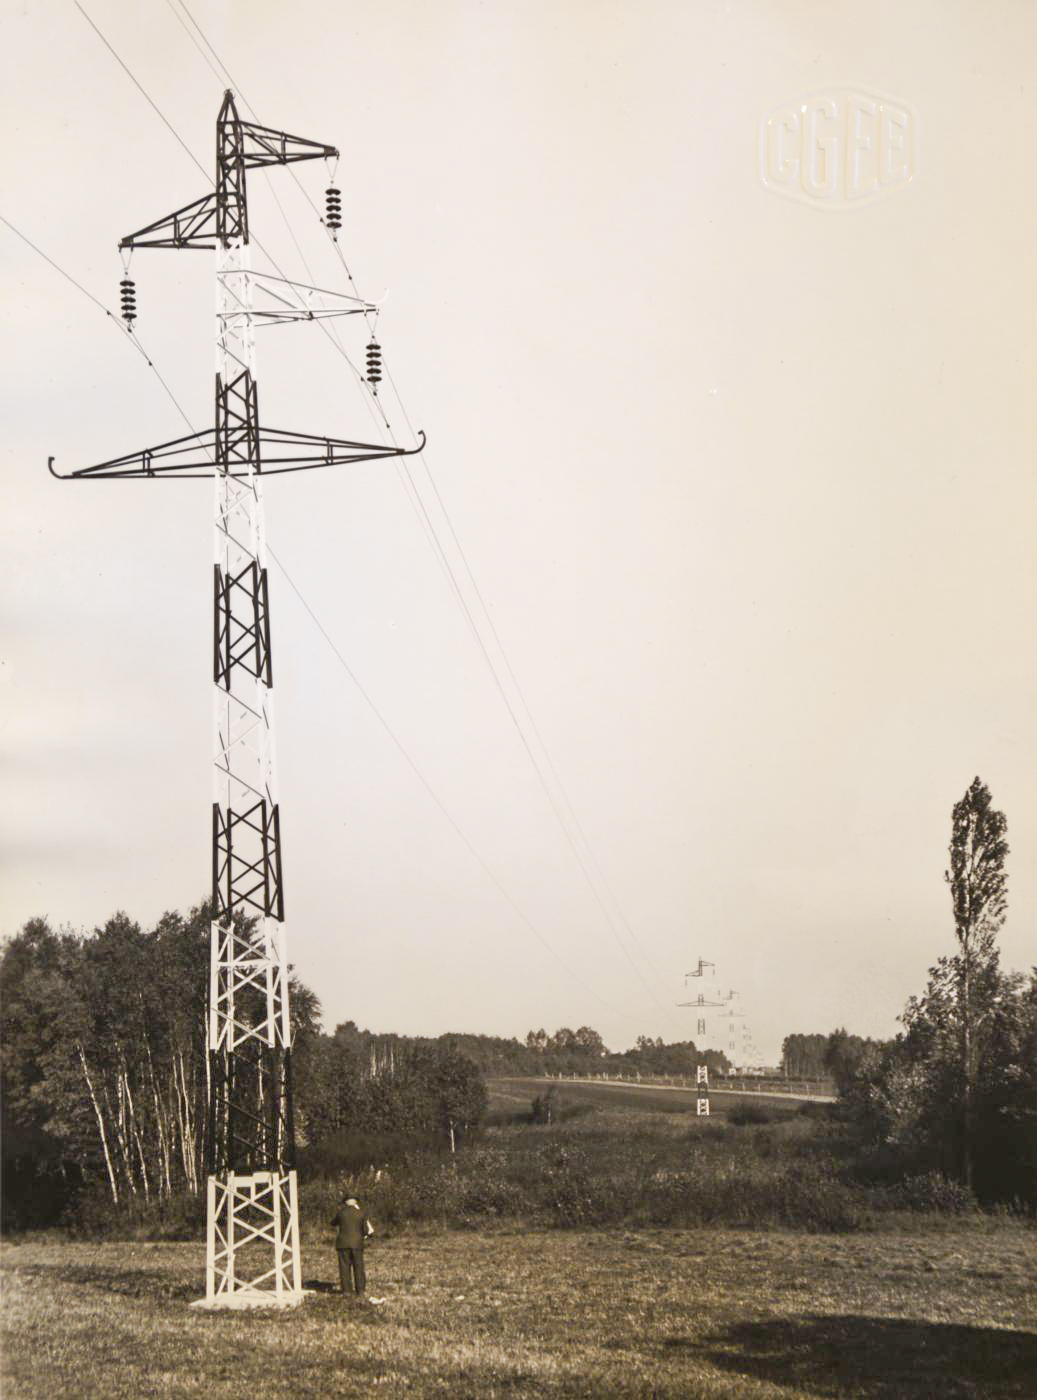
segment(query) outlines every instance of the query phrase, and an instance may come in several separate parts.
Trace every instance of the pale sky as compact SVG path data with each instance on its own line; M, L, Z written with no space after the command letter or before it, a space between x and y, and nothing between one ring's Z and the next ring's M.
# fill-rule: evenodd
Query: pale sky
M391 381L381 398L400 440L427 431L424 456L271 480L265 492L268 543L307 605L271 560L276 722L290 957L335 1023L422 1034L593 1025L615 1049L647 1034L727 1046L719 1028L699 1038L682 975L707 957L723 991L736 987L762 1056L773 1063L784 1034L834 1029L884 1036L954 936L944 872L952 806L979 773L1009 820L1011 913L1000 940L1005 966L1034 962L1037 828L1033 540L1035 499L1037 8L1026 0L724 3L650 0L296 0L81 0L92 21L207 172L224 86L191 16L229 71L245 117L341 148L342 251L363 295L384 301L377 329ZM46 472L89 465L189 431L156 376L95 305L0 223L5 313L3 356L2 896L0 932L9 936L33 915L89 929L121 907L144 924L206 896L210 861L211 482L55 482ZM0 46L6 141L0 213L95 298L118 309L119 238L206 193L206 180L71 0L6 5ZM212 422L214 255L140 250L133 257L140 343L196 429ZM377 426L345 360L313 325L258 333L259 408L266 424L350 438L376 437ZM348 291L320 224L287 170L249 177L252 232L291 276ZM426 509L496 668L499 688L426 533ZM293 168L319 209L329 174L318 162ZM342 322L343 345L361 362L364 327Z

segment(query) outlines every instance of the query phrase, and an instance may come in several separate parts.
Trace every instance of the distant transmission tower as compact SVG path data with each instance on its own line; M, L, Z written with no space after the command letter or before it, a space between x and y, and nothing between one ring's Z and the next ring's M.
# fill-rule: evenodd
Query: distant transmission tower
M715 963L699 957L696 968L685 974L685 986L689 979L708 979L708 992L701 989L694 1001L676 1004L683 1008L695 1008L699 1013L697 1019L696 1034L702 1035L707 1032L706 1010L722 1006L723 1002L710 999L716 994L714 981L715 975ZM707 988L707 980L702 980L699 985L703 988Z
M699 956L696 968L685 974L685 986L689 979L699 979L699 985L701 989L693 1002L677 1003L681 1007L697 1009L696 1035L705 1035L707 1031L706 1013L708 1009L721 1007L724 1003L713 999L718 994L715 990L715 964ZM708 1063L700 1061L696 1067L697 1100L696 1104L697 1116L710 1116Z
M216 1307L298 1303L302 1296L293 1124L289 974L285 943L280 817L274 771L270 618L260 477L420 451L387 447L260 426L255 373L255 325L373 312L376 308L357 299L250 271L246 174L250 169L338 155L337 149L240 120L229 90L217 116L216 189L121 241L120 248L212 249L216 250L216 419L213 428L64 475L62 479L213 477L215 481L213 585L214 785L212 812L212 917L208 1025L209 1083L206 1302ZM132 329L136 292L127 271L122 283L123 314ZM380 376L380 349L373 341L367 352L368 382L373 391ZM330 231L340 227L338 190L328 190L326 223Z
M744 1019L744 1013L734 1011L733 999L740 994L732 989L725 1000L728 1004L727 1010L721 1012L720 1019L727 1022L726 1030L728 1038L727 1048L730 1053L730 1062L732 1069L737 1065L737 1054L736 1029L733 1023L734 1019Z

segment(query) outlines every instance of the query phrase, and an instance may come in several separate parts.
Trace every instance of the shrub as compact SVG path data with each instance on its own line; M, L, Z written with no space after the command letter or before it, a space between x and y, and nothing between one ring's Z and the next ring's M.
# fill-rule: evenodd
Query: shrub
M428 1149L431 1141L429 1134L408 1134L397 1132L344 1131L319 1143L298 1150L298 1165L300 1174L308 1178L347 1178L375 1171L388 1165L404 1162L414 1154Z
M601 1180L595 1180L586 1150L575 1146L553 1144L541 1155L539 1177L535 1184L540 1198L551 1214L554 1223L564 1226L572 1226L602 1223L604 1200Z
M727 1121L737 1126L767 1124L787 1115L766 1104L743 1101L736 1102L726 1115Z
M536 1124L551 1124L557 1108L557 1095L555 1087L551 1086L543 1094L533 1097L531 1108L531 1121Z
M726 1142L730 1141L733 1135L731 1126L727 1121L700 1120L696 1119L687 1134L686 1140L690 1144L696 1144Z
M84 1188L66 1210L61 1223L72 1238L95 1240L108 1239L139 1239L177 1241L204 1238L206 1226L206 1198L204 1193L194 1194L184 1191L167 1198L146 1202L139 1197L115 1205L106 1187L99 1182Z
M812 1231L845 1231L858 1229L864 1219L860 1201L851 1189L840 1182L829 1163L805 1170L803 1164L761 1162L748 1155L715 1160L702 1170L671 1173L653 1184L636 1216L640 1223L688 1228L710 1224L746 1228L782 1227Z
M893 1195L893 1200L910 1210L935 1212L958 1215L968 1213L977 1209L977 1202L973 1193L963 1184L947 1177L936 1169L924 1173L907 1177L896 1189Z
M594 1150L600 1145L588 1140L563 1140L546 1144L532 1165L535 1174L530 1182L530 1194L539 1202L549 1223L562 1227L617 1224L629 1219L646 1193L656 1165L642 1144L612 1137L608 1153Z
M461 1222L465 1224L475 1224L481 1219L507 1219L529 1216L533 1204L528 1189L520 1182L507 1177L503 1162L498 1164L489 1162L478 1163L468 1162L462 1175L460 1200Z

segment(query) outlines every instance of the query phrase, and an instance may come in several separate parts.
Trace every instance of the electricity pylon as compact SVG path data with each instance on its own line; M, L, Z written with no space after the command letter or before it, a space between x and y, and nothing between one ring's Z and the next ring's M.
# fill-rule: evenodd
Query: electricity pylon
M696 1034L706 1034L706 1026L705 1009L719 1007L724 1003L718 1001L708 1000L705 994L700 992L694 1002L678 1003L679 1008L694 1007L700 1010L700 1014L697 1020L697 1027ZM685 974L685 986L690 978L715 977L715 963L699 957L696 968ZM710 995L715 995L711 983ZM705 973L707 968L712 970L709 974Z
M207 1038L209 1077L206 1303L214 1307L299 1303L302 1291L293 1126L289 978L285 939L280 819L274 768L270 616L260 476L417 452L424 444L404 449L263 427L259 418L255 370L255 325L375 311L357 298L323 292L314 289L250 271L246 170L339 155L335 148L241 120L228 90L217 118L215 190L121 240L120 248L215 249L217 294L215 419L213 428L67 474L52 473L65 479L214 477L214 548L212 900Z

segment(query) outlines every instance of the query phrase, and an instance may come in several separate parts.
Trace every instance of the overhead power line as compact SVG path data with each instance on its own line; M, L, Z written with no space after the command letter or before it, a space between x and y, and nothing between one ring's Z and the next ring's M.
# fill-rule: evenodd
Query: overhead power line
M451 813L404 744L387 720L276 553L268 547L268 553L327 645L361 697L444 818L518 918L561 968L604 1009L612 1013L632 1017L609 1003L562 957L513 897ZM139 343L136 334L130 334L117 316L96 296L1 213L0 221L56 272L104 314L106 318L138 352L158 378L176 410L193 433L197 431L190 417Z
M492 621L482 595L441 496L426 463L426 472L477 599L482 614L494 639L530 727L550 769L556 794L507 693L506 688L441 540L408 465L397 463L398 472L410 487L407 494L413 509L418 511L423 530L441 565L487 665L554 814L617 945L660 1010L667 1009L648 982L620 934L616 919L602 895L603 887L618 910L628 936L641 953L645 955L597 861L539 732ZM76 6L137 89L197 166L210 178L196 157L107 39L89 17L79 0L75 0ZM229 82L241 94L230 73L183 0L178 3ZM363 378L347 356L337 336L320 320L318 325L343 357L356 377ZM331 241L355 294L356 285L337 240ZM395 437L379 402L377 411L381 414L389 439L395 444ZM393 393L409 426L409 418L394 382ZM252 238L283 277L285 273L265 248ZM312 209L317 212L310 196L292 170L292 174ZM278 205L297 247L298 243L278 200ZM370 409L376 411L372 395L364 395ZM243 104L255 115L255 111L242 95ZM218 76L216 68L206 59L209 68ZM591 862L597 872L597 878L590 871ZM196 42L193 46L205 57ZM581 843L587 854L580 849Z
M138 90L189 157L200 170L207 180L211 180L210 174L202 165L136 78L78 0L74 0L75 6Z
M403 757L436 806L475 860L520 920L567 973L593 995L600 1005L611 1011L617 1010L603 1000L557 952L516 902L445 806L412 757L388 723L274 551L268 547L268 552L278 566L283 576L364 701Z
M666 1009L621 938L618 924L650 967L651 961L630 924L593 849L543 739L496 628L469 561L431 471L427 449L422 455L424 470L484 620L501 659L527 725L520 720L472 608L459 581L414 478L414 467L405 460L396 464L410 502L471 631L564 836L619 949L659 1008ZM257 115L211 42L196 21L185 0L176 0L222 73L257 120ZM387 367L386 376L410 432L415 432L398 388ZM330 241L356 296L360 295L337 238ZM314 214L321 217L316 205L294 169L289 172ZM302 251L276 193L274 198L301 256ZM324 328L345 358L335 328ZM550 780L526 731L527 726L550 774ZM397 442L382 409L390 441Z
M258 120L258 115L200 26L184 0L166 0L169 6L209 68L221 83L226 82L236 91L254 119ZM466 610L465 602L406 462L394 464L404 492L448 585L454 592L462 609ZM272 181L268 178L268 186L274 202L311 281L316 279ZM360 385L364 377L346 351L336 325L319 327ZM395 446L396 440L381 404L369 393L362 396L371 416ZM321 213L295 170L289 167L288 173L318 219ZM339 244L333 239L332 244L358 301L363 301ZM197 35L197 40L180 14L181 9ZM371 330L370 316L365 311L364 318ZM474 620L469 617L470 625L475 628Z
M55 262L26 235L5 217L0 214L0 221L66 280L102 311L127 342L143 357L148 367L153 372L167 395L187 425L191 427L191 422L153 361L145 350L137 335L129 331L118 316L110 310L69 273Z

